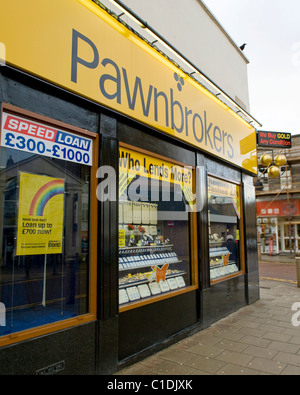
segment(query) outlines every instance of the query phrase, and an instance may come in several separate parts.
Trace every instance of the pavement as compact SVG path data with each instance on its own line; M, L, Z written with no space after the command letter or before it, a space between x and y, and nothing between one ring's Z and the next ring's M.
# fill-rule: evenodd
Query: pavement
M293 253L281 253L279 254L270 255L268 254L261 254L260 261L269 262L275 262L283 264L287 263L291 264L295 264L296 260L295 259L295 254Z
M167 375L171 376L182 375L300 375L300 290L295 282L284 280L277 280L260 278L260 300L253 304L245 307L214 324L210 327L191 336L141 361L119 371L114 375Z

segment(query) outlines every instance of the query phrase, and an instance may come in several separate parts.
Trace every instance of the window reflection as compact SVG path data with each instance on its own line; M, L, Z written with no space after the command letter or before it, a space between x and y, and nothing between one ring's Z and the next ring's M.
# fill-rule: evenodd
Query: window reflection
M209 199L208 203L209 223L209 243L210 265L210 272L211 280L217 280L221 278L241 271L240 260L240 201L239 186L212 177L208 177L208 195Z
M89 308L88 291L88 273L89 263L88 250L89 228L90 167L68 162L8 149L1 147L0 166L0 238L2 242L0 246L0 302L4 304L6 309L6 326L0 326L0 335L3 335L66 319L87 313ZM63 219L63 246L62 253L56 254L18 255L16 250L19 202L19 188L20 172L65 179Z

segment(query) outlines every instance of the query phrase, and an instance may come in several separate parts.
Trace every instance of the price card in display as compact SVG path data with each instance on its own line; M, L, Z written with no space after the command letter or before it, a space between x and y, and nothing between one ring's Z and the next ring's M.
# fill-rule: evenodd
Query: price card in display
M142 206L142 224L144 225L148 225L150 221L150 211L149 204L145 203L143 203Z
M125 223L130 224L134 221L131 220L133 219L132 217L133 213L132 208L132 202L130 201L124 201L123 204L123 219Z
M1 141L1 146L25 152L73 162L91 166L93 159L92 155L93 149L93 143L92 139L80 136L61 129L54 127L38 122L4 112L2 113Z
M212 279L216 277L216 275L214 269L213 269L211 270L210 271L210 276Z
M123 304L129 302L129 300L127 292L126 293L125 289L121 289L120 291L119 289L119 304Z
M152 295L156 295L161 293L161 289L157 283L151 283L150 282L149 287L151 291Z
M147 284L142 284L144 285L139 285L138 288L140 294L142 298L145 298L151 296L151 293Z
M166 292L170 291L170 288L167 282L168 281L160 281L159 284L160 287L162 292Z
M178 287L178 285L175 279L173 278L167 280L169 286L171 290L177 289Z
M140 224L142 221L141 215L142 213L142 207L140 202L133 202L133 207L132 205L133 211L133 223L136 224Z
M130 301L132 301L140 299L140 295L138 290L137 287L129 287L131 288L127 288L126 290Z
M180 277L176 277L176 281L178 285L179 288L185 287L185 285L186 287L185 282L182 276L178 276Z

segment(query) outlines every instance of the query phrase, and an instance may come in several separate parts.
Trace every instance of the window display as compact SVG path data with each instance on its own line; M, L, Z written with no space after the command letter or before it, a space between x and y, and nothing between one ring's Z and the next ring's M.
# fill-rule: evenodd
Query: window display
M148 154L130 150L121 146L120 151L119 204L119 301L120 307L132 302L136 302L184 289L192 284L190 248L190 208L192 193L192 169L183 167L159 158L153 157Z
M231 276L241 271L242 267L240 248L241 229L240 228L241 213L240 190L240 186L212 177L208 177L208 192L209 244L210 266L210 277L212 282L222 279L227 276Z
M2 116L0 171L0 231L1 235L0 256L0 301L6 308L6 326L0 326L0 336L6 335L77 317L90 312L90 251L89 247L90 231L90 216L91 160L90 151L85 148L93 145L92 139L79 136L66 130L51 128L39 122L7 113ZM57 152L68 152L68 157L72 157L72 151L77 156L77 160L59 157ZM40 130L39 137L26 134L28 130ZM77 146L74 150L72 143L76 138ZM54 143L55 137L60 136L60 142ZM18 121L22 122L22 131L18 127ZM89 156L89 161L83 159L84 155Z

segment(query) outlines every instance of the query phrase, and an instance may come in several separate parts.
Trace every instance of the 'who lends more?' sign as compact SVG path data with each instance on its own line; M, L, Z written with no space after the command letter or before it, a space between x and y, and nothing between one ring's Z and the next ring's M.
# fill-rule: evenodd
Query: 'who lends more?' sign
M291 149L292 147L292 143L291 134L289 133L274 132L268 131L258 131L257 134L257 143L259 147L280 148Z

